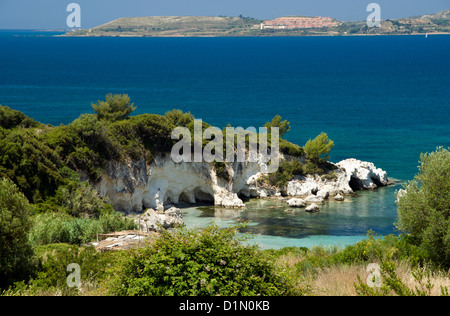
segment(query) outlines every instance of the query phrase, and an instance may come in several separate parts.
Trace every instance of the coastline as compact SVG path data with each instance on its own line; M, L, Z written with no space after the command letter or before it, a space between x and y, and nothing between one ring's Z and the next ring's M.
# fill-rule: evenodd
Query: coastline
M180 34L174 35L148 36L150 35L121 35L117 34L113 35L72 35L69 33L59 35L54 35L51 37L62 37L95 38L112 38L116 37L125 38L249 38L272 37L361 37L384 36L426 36L426 33L399 34L319 34L297 35L281 35L277 34L269 35L226 35L228 36L220 35L184 35ZM428 36L439 35L450 35L450 32L447 33L443 32L439 32L435 33L428 33Z

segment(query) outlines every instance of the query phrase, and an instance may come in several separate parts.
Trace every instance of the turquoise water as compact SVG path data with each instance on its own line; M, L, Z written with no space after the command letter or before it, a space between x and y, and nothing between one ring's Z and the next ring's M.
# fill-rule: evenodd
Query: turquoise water
M288 207L285 202L286 198L253 199L245 203L247 209L227 209L210 207L190 208L182 209L185 222L188 227L203 227L213 222L221 227L227 227L237 225L246 222L245 227L240 229L240 233L251 233L254 237L249 241L258 243L265 248L278 248L294 246L302 247L323 246L335 245L340 246L351 244L365 238L368 231L372 230L379 235L397 234L394 224L397 218L396 213L396 208L393 197L395 193L401 186L397 185L382 188L374 192L358 192L357 196L349 198L342 202L330 202L322 205L319 213L306 213L303 208L296 209Z
M42 122L56 125L69 123L83 113L92 112L91 103L103 99L107 93L127 93L138 108L135 113L163 113L174 108L180 108L215 126L261 126L277 114L291 122L291 129L285 138L301 145L324 130L335 143L330 159L336 162L349 157L370 161L387 172L389 177L404 180L411 179L416 172L420 153L432 151L438 146L450 146L450 57L450 35L415 36L383 36L272 38L72 38L52 37L48 33L0 31L0 103L19 110ZM294 244L300 241L310 245L317 243L352 242L371 229L380 234L395 232L396 209L394 193L397 187L371 192L364 192L350 203L327 203L318 214L286 214L281 207L270 212L251 200L245 216L253 218L246 231L260 234L266 245ZM186 216L192 224L212 219L208 210Z

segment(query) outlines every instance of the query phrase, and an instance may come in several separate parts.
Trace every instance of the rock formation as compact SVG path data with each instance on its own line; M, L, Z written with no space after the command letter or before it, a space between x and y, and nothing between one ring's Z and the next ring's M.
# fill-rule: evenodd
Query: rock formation
M317 175L297 176L287 183L286 187L282 188L271 187L260 185L258 180L265 175L260 172L262 163L254 162L238 162L225 164L230 177L229 181L218 177L212 164L205 162L199 163L173 162L170 156L162 157L158 156L151 164L146 164L144 159L121 164L116 162L110 162L99 182L95 186L100 195L108 197L111 202L118 211L140 213L150 208L160 210L181 202L193 203L202 202L208 202L217 206L226 208L245 207L241 198L263 198L273 196L285 196L303 198L307 204L316 203L323 203L326 199L342 200L345 195L352 194L356 190L367 189L371 190L388 184L386 172L375 167L373 163L352 159L346 159L336 164L337 169L333 171L335 176L331 179L322 177Z
M305 200L298 198L293 198L285 202L291 207L306 207L307 204Z
M138 226L140 230L147 232L152 231L158 231L162 229L166 229L171 228L182 226L184 225L182 214L180 209L172 207L167 210L162 212L158 212L152 209L148 209L144 214L136 218L135 217L135 222Z
M314 203L312 203L312 204L305 208L306 213L307 212L314 213L319 211L320 209L318 205Z

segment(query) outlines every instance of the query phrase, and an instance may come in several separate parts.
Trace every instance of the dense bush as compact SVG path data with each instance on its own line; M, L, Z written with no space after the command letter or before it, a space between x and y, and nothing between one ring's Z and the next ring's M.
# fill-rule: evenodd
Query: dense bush
M93 284L97 281L98 277L103 275L106 263L102 261L104 256L92 247L81 247L73 245L61 244L52 244L43 246L36 247L36 255L39 261L36 270L35 277L27 282L21 281L17 282L7 291L3 295L19 296L22 295L35 295L39 296L44 295L76 295L80 294L80 289L85 289ZM67 283L67 279L70 272L67 271L68 266L74 263L78 264L80 268L80 287L69 287Z
M297 157L295 158L303 157L305 154L303 148L295 144L289 142L283 139L280 139L279 146L280 152L286 155L288 155L292 157Z
M450 151L441 147L434 152L427 154L421 154L420 161L419 172L413 181L408 182L405 187L405 191L398 196L398 212L399 218L398 227L403 231L410 234L419 246L427 252L435 263L449 269L450 265Z
M74 245L58 244L50 245L37 247L36 252L40 259L40 266L36 277L32 282L33 285L45 290L52 287L58 288L69 292L68 294L77 290L76 288L69 288L67 285L67 277L68 275L67 268L69 264L75 263L80 266L80 281L85 283L88 282L93 282L97 275L104 268L99 263L99 258L100 254L96 251L94 247L79 247ZM62 294L67 294L63 292Z
M57 190L55 195L44 202L36 205L35 206L36 213L56 212L69 214L74 217L89 218L98 218L102 214L114 212L112 205L107 202L107 199L101 198L88 182L80 182L72 181L67 185L61 185Z
M26 128L37 127L41 125L41 124L35 121L27 116L21 112L13 110L6 106L0 106L0 127L6 129L10 129L16 127L21 127Z
M286 277L279 272L271 261L257 247L244 244L236 235L236 229L231 228L222 230L213 225L202 230L194 229L180 229L173 233L165 232L151 246L135 250L129 260L124 264L112 293L118 295L266 295L286 295L301 294Z
M18 279L24 279L28 277L33 266L33 252L28 240L28 234L31 228L30 211L30 207L26 198L19 190L16 185L8 179L0 179L0 289L5 287Z
M189 112L185 113L178 109L174 109L171 111L169 111L164 114L165 118L174 126L183 126L185 127L194 120L194 116Z
M64 166L63 162L57 153L44 142L41 141L32 129L15 129L0 134L0 176L8 178L12 180L32 203L41 201L54 194L57 187L64 182L58 170Z
M291 161L283 161L279 164L279 168L276 172L268 174L266 177L270 185L278 187L283 187L296 175L300 176L306 174L304 173L303 164L298 160Z
M134 104L130 104L130 99L128 95L124 94L107 94L106 97L106 101L98 101L98 104L92 104L92 107L97 115L98 119L100 120L104 119L110 121L115 121L125 119L129 114L135 110Z

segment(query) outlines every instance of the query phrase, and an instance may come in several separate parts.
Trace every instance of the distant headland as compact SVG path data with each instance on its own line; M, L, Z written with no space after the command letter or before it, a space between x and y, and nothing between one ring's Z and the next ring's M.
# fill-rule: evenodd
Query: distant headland
M287 16L269 20L261 20L249 17L233 17L219 16L215 17L205 16L161 16L120 18L94 28L73 30L68 32L62 36L111 37L226 37L249 36L322 36L373 35L400 35L431 34L450 34L450 10L445 10L435 14L396 19L390 19L382 20L380 27L368 27L366 21L342 21L329 17Z

